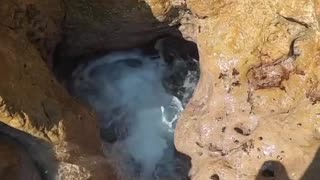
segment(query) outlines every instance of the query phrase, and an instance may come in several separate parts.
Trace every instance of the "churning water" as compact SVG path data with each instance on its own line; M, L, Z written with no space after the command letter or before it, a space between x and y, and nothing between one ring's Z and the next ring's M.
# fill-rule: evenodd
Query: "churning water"
M106 154L118 171L118 173L123 180L133 179L142 180L165 179L187 179L188 164L183 156L175 150L174 143L174 130L180 114L191 97L199 78L199 71L197 63L192 59L187 60L181 59L175 59L174 62L168 63L157 54L151 55L147 55L138 49L133 50L113 52L84 64L78 66L72 74L71 90L74 95L90 105L98 114L101 125L101 135L105 143L105 148ZM196 68L187 68L191 62Z

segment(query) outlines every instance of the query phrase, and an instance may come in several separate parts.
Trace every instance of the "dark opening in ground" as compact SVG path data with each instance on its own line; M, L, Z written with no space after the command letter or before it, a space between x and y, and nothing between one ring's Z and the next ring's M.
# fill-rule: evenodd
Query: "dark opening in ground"
M180 115L191 98L200 76L197 48L196 44L179 37L163 37L140 47L125 50L115 51L76 58L68 76L61 76L59 68L54 71L72 95L91 108L97 113L101 127L101 137L104 143L106 155L118 171L118 173L122 179L139 179L143 180L162 179L188 179L188 172L190 168L190 158L176 151L174 144L174 131Z

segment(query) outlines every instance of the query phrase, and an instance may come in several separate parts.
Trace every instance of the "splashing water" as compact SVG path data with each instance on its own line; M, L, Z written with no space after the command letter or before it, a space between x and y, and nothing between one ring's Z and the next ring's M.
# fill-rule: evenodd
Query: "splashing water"
M170 69L163 59L158 56L147 56L143 54L138 50L131 50L123 52L115 52L85 64L81 65L73 72L72 79L72 93L90 105L99 115L101 122L101 133L106 135L106 139L113 137L115 142L111 143L106 142L109 158L114 160L118 165L119 173L128 175L123 179L135 179L146 180L157 179L157 176L165 176L162 174L174 174L174 156L175 150L173 141L174 137L174 131L179 114L183 111L183 106L181 101L176 97L166 92L162 80L171 74Z

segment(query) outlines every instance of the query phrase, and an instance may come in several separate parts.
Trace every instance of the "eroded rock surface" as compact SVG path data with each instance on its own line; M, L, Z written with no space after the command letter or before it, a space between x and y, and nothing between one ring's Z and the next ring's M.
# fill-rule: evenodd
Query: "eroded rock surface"
M73 100L55 80L47 65L51 68L55 45L60 41L61 59L108 50L127 48L147 42L158 36L179 33L167 27L179 24L184 37L197 42L200 51L201 67L201 77L200 84L178 125L175 142L178 149L192 158L191 178L196 180L215 179L258 179L262 176L275 176L279 179L289 178L294 179L315 179L318 175L316 170L320 168L318 151L320 138L319 115L320 110L319 63L320 56L319 29L320 2L316 0L289 0L285 1L263 0L247 0L243 1L227 0L185 0L107 1L78 1L2 0L0 4L0 82L0 121L12 127L27 133L49 145L56 159L52 160L61 179L115 179L113 172L102 155L101 144L98 137L98 128L94 116ZM10 147L3 143L0 147Z
M30 138L15 132L8 127L1 126L1 131L23 142L28 151L35 157L42 168L48 179L53 179L58 172L60 179L116 179L112 170L104 158L99 137L97 125L93 115L74 101L58 83L49 69L45 61L50 65L55 46L61 38L61 25L64 15L64 7L62 1L41 1L33 0L17 1L5 0L0 2L0 54L1 58L0 63L0 121L14 128L30 134L37 139L47 143L52 152L53 160L46 157L40 157L43 151L37 151L35 147L38 143ZM24 156L23 151L19 150L18 146L14 146L8 155L12 162L8 162L12 169L17 169L17 176L23 176L23 171L28 165L14 161L14 157ZM10 147L10 144L1 143L1 148ZM6 170L6 166L1 166L1 172ZM45 161L52 161L50 167L45 166L49 163ZM1 155L1 163L6 161L2 157ZM0 177L1 180L7 177Z
M267 0L251 1L215 0L196 1L188 0L187 4L197 18L198 31L197 40L200 52L201 68L202 73L200 83L192 101L189 105L178 124L175 142L178 149L192 157L192 171L190 172L192 179L204 180L217 179L261 179L274 176L278 179L286 179L285 177L293 179L317 179L319 172L312 170L319 168L318 154L319 142L319 82L319 29L318 18L319 12L318 1L309 0L271 1ZM259 170L264 172L257 177Z

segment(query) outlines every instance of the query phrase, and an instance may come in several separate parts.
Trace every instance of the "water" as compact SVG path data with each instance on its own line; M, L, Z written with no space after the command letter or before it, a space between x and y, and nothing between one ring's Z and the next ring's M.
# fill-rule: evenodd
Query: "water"
M105 143L106 154L116 167L122 179L136 179L141 180L164 179L186 179L174 170L179 166L174 145L174 130L180 114L183 110L187 100L189 100L197 81L196 72L188 72L183 85L186 85L180 99L168 91L164 82L165 79L169 79L175 72L173 67L165 63L165 61L158 56L147 56L137 49L126 51L114 52L85 64L79 66L72 74L72 93L77 97L89 105L98 113L101 125L101 133ZM190 82L190 78L196 79L196 81Z

